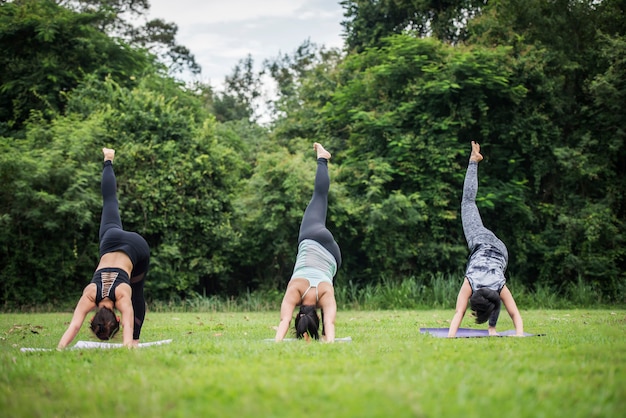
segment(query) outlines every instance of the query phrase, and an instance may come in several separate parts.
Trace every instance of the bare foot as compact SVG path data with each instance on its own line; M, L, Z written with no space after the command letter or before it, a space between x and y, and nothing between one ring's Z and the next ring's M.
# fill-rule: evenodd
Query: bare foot
M480 162L483 158L483 157L480 153L480 146L477 142L473 141L471 141L472 149L470 157L470 161Z
M113 161L115 154L115 150L113 149L108 148L104 148L102 149L104 156L104 161L109 161L107 160Z
M331 158L331 154L326 150L324 148L322 145L316 142L315 144L314 142L314 149L316 150L317 154L317 158L324 158L328 160Z

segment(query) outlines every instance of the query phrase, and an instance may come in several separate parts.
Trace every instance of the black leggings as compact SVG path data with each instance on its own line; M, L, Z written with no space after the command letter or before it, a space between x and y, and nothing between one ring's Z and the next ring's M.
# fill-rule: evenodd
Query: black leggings
M328 201L328 195L330 184L330 180L326 158L318 158L314 187L314 193L304 213L301 223L298 240L298 244L307 238L316 241L332 254L336 260L338 269L340 267L342 259L340 249L332 234L326 227L326 220Z
M101 189L103 201L100 229L99 228L100 251L101 255L111 251L123 251L127 253L133 263L133 270L130 278L132 293L132 303L135 317L133 339L139 339L143 323L145 318L146 306L144 294L144 285L149 263L149 249L146 242L138 233L123 231L119 208L119 203L116 195L117 185L115 175L111 161L105 161L102 174Z
M121 219L119 212L119 203L116 195L117 185L115 175L111 161L105 161L102 173L101 190L103 202L100 227L99 232L99 240L102 241L105 233L110 229L113 228L123 229Z

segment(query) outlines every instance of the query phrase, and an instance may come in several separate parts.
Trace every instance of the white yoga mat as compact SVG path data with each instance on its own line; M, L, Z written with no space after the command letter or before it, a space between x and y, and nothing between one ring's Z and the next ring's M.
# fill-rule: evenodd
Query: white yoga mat
M75 345L69 348L70 350L81 349L93 349L97 348L106 349L120 348L123 347L123 343L111 343L91 341L78 341ZM137 344L139 348L158 345L168 344L172 342L172 339L168 339L164 340L142 343ZM55 349L45 348L30 348L24 347L19 350L22 352L55 351Z

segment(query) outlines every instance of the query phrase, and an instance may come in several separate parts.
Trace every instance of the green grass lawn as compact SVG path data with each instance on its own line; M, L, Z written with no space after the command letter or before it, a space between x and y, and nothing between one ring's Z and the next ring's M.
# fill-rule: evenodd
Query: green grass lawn
M75 350L22 353L20 347L55 347L72 314L0 314L0 417L92 417L109 416L140 417L290 417L304 415L348 417L623 417L626 409L626 310L522 310L526 332L547 334L543 337L448 339L419 334L419 327L447 327L453 313L450 309L422 311L340 311L337 316L337 337L352 336L352 342L331 344L297 341L278 343L263 341L274 336L278 312L204 313L148 313L142 336L142 342L173 338L170 345L129 350ZM499 331L514 328L504 312L498 326ZM93 339L86 323L75 341ZM475 327L468 316L461 326ZM120 332L114 342L122 342Z

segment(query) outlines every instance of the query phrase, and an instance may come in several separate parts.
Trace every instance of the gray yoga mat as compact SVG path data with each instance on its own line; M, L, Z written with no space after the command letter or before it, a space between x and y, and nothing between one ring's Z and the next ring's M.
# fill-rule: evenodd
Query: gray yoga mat
M455 338L470 338L489 337L488 330L484 329L479 329L459 328L456 334ZM443 338L447 337L449 328L420 328L420 332L424 334L428 334L432 335L436 337ZM505 330L507 331L498 332L496 337L514 336L516 334L515 330ZM536 336L541 336L546 334L534 334L525 332L523 337Z

